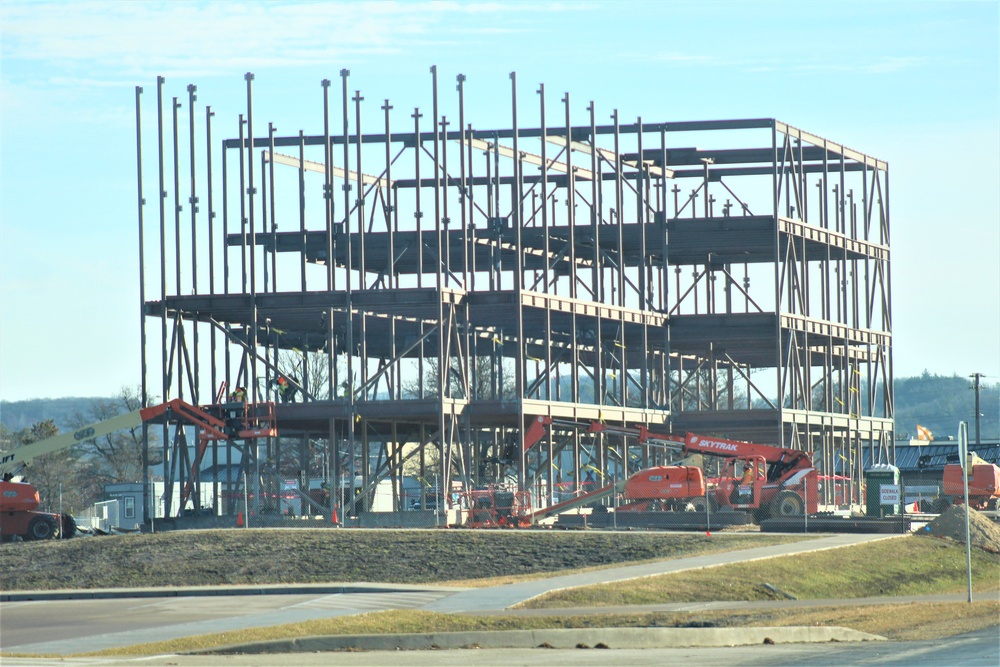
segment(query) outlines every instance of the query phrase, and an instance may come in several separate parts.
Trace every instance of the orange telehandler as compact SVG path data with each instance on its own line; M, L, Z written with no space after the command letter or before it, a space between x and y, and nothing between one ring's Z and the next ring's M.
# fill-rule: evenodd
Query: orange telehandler
M759 521L772 517L797 516L818 511L818 475L807 452L792 449L705 436L688 433L683 436L656 433L643 426L633 427L612 426L600 422L582 423L537 417L526 431L525 448L529 448L541 439L547 428L554 424L574 428L586 427L589 432L635 438L638 443L668 448L687 454L700 454L724 458L722 469L714 488L707 488L701 468L686 466L659 466L639 471L628 478L620 488L610 485L579 498L536 511L532 518L537 519L581 505L582 501L593 502L621 490L627 502L618 511L677 510L693 505L697 508L707 502L712 510L723 508L750 512Z
M9 541L16 537L26 540L44 540L56 537L69 538L76 533L76 523L71 515L39 511L41 502L37 488L25 481L14 481L14 477L34 459L116 431L135 427L145 422L164 422L198 426L200 443L195 467L200 459L206 443L215 440L244 439L272 436L276 435L273 403L248 404L244 403L222 404L197 407L177 398L162 404L138 410L44 440L24 445L9 452L0 453L0 540ZM190 480L182 497L186 499L190 489Z
M969 452L967 460L969 504L972 508L979 510L1000 510L1000 466L988 462L978 457L975 452ZM944 466L943 474L942 499L938 509L942 510L952 504L962 504L964 500L963 466L959 463L949 463Z

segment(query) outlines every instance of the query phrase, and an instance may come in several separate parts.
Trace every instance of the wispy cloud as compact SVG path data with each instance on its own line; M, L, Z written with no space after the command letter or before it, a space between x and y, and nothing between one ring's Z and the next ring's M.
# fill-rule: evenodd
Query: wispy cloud
M694 52L689 53L676 51L656 52L637 52L629 51L616 54L618 60L672 66L734 69L747 72L806 73L839 72L861 74L892 74L925 64L922 58L906 56L888 56L867 60L862 56L840 55L826 59L816 56L804 56L783 58L743 56L711 55Z
M921 58L913 57L885 57L870 61L866 61L859 59L831 61L820 61L804 62L798 61L776 62L748 66L748 71L756 72L825 73L884 74L892 74L919 66L924 62Z
M3 33L1 54L6 64L31 63L59 68L67 77L99 69L112 79L131 80L164 73L189 76L267 67L293 67L324 62L339 62L358 56L399 54L430 40L454 40L456 36L526 30L523 13L582 11L587 4L552 3L518 4L521 21L509 21L510 5L496 2L266 2L129 2L98 0L91 2L23 2L7 0L0 5L0 23ZM454 17L464 17L465 25L455 30ZM452 27L449 31L439 29L446 19Z

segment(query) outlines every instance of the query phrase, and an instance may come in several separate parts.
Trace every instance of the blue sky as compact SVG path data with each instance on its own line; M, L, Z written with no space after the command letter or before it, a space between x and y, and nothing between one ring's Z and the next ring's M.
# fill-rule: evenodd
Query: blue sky
M199 104L214 107L217 138L230 137L245 103L244 72L255 72L255 119L274 122L281 133L321 133L321 80L351 69L350 88L361 90L373 111L387 97L404 120L415 106L430 107L429 66L438 65L442 91L451 94L455 74L466 74L467 113L478 128L509 124L508 72L517 71L520 94L529 97L544 82L554 108L565 91L582 107L594 99L600 109L650 121L773 117L888 161L891 186L895 376L984 372L991 383L1000 380L1000 81L1000 2L351 2L2 2L0 12L0 399L107 395L139 382L139 349L134 101L135 85L144 86L144 125L155 126L155 76L167 76L170 95L186 96L186 84L197 84Z

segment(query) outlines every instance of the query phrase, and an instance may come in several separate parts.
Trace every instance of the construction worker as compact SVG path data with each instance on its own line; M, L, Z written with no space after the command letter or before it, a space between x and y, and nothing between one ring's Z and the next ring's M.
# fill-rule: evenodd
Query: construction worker
M233 392L230 397L231 402L245 403L247 399L247 393L245 387L238 386Z
M730 495L730 502L735 504L748 503L752 498L752 487L754 480L754 473L752 463L746 462L743 466L742 475L738 483L733 485L732 491Z
M297 390L295 386L284 376L280 376L277 381L279 398L282 402L294 402L294 398Z

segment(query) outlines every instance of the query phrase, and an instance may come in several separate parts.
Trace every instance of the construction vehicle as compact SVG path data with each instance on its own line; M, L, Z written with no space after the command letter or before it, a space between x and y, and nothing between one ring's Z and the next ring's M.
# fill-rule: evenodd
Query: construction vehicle
M627 503L617 507L615 511L628 512L659 511L690 511L702 509L706 492L706 484L702 470L698 467L677 465L679 466L657 466L642 470L634 474L626 480L623 495Z
M1000 466L989 463L978 457L975 452L969 452L967 458L968 480L969 506L978 510L1000 510ZM949 463L944 466L942 492L938 509L943 510L952 504L964 504L963 466L959 463Z
M488 485L483 488L469 491L459 496L459 509L469 517L463 524L471 528L516 527L524 527L531 524L530 517L532 513L529 492L517 491L502 484L497 485Z
M612 484L587 495L585 502L592 503L614 493L624 491L627 503L618 509L629 511L703 509L706 503L710 510L724 509L750 512L758 522L773 516L784 517L815 513L818 509L818 474L808 453L787 448L705 436L689 433L683 436L656 433L644 427L619 427L597 422L584 423L537 417L526 430L525 449L532 447L552 424L572 428L586 428L589 432L635 438L638 444L662 447L686 454L700 454L724 459L720 474L713 485L706 484L701 470L690 466L663 466L639 471L626 480L622 488ZM535 511L531 516L536 519L585 504L583 497Z
M0 537L4 542L17 538L25 540L45 540L57 537L70 538L76 533L76 523L71 515L39 511L41 501L37 488L25 481L15 481L14 477L35 458L65 449L119 430L133 428L145 422L192 425L199 428L200 453L211 440L249 439L276 435L273 403L250 404L242 403L220 404L197 407L176 398L163 404L141 409L43 440L25 445L0 455Z

